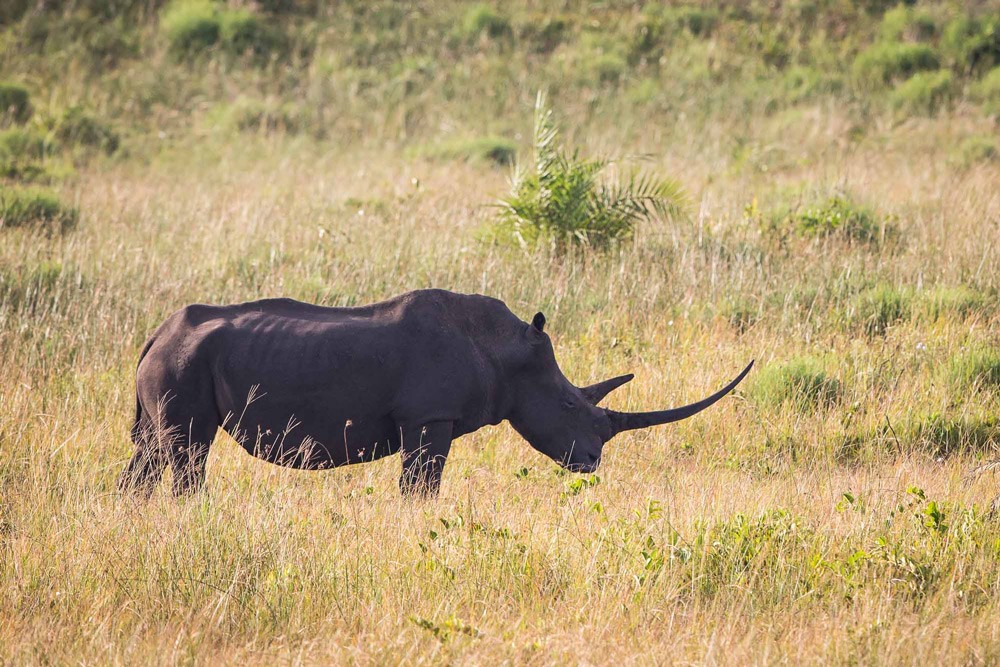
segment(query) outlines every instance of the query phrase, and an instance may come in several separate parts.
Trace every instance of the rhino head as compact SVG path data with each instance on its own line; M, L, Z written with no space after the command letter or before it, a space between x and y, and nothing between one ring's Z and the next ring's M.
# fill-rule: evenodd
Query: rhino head
M544 332L545 316L538 312L524 334L530 349L529 361L523 365L515 380L515 396L508 420L513 427L535 449L548 456L567 469L577 472L592 472L599 466L604 445L618 433L683 420L709 407L734 389L751 370L753 361L728 385L705 399L679 408L647 412L619 412L596 405L610 392L633 379L632 373L584 387L577 387L564 376L555 359L551 342Z

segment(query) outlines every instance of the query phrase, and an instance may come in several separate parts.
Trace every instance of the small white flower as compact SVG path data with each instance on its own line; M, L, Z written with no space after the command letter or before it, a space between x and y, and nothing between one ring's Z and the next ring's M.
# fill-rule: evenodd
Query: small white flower
M923 342L918 342L916 345L916 349L919 351L926 351L927 347L925 343Z

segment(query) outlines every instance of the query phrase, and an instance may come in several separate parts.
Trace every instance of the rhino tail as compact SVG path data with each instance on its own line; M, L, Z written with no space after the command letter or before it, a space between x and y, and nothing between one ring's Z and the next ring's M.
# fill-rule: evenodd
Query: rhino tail
M138 393L138 379L137 382L135 400L135 415L131 431L131 440L137 445L139 445L142 437L141 422L142 424L143 408ZM150 336L144 345L141 351L137 365L137 371L143 360L154 343L154 336Z

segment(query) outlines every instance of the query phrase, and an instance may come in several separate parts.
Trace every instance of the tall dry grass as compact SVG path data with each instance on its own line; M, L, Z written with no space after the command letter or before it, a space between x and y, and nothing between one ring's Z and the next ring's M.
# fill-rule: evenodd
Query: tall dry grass
M995 448L999 393L989 386L956 386L946 375L949 362L969 347L997 345L1000 205L996 164L961 171L947 163L951 135L974 121L960 116L912 121L880 129L877 140L845 144L848 123L835 109L816 107L786 127L766 119L750 128L766 170L737 168L723 138L671 129L671 141L643 146L694 195L688 218L668 226L644 225L626 246L607 255L493 247L477 240L505 177L485 165L403 159L395 150L327 154L291 139L252 139L225 147L188 145L143 168L129 162L84 172L60 193L82 211L77 231L54 237L19 229L0 230L0 499L0 662L25 663L635 663L991 663L1000 660L998 520L987 513L997 480L966 475ZM115 494L115 479L128 456L135 362L144 337L171 311L189 302L229 302L281 295L332 305L361 304L427 285L498 296L523 316L545 311L563 370L579 384L631 370L638 378L609 400L618 409L666 407L700 397L729 379L751 357L760 365L743 392L689 422L621 436L609 444L599 478L564 475L504 426L460 439L447 465L441 497L424 503L399 499L397 459L322 473L291 472L251 459L224 436L213 445L205 493L179 502L162 490L138 507ZM746 211L754 200L765 209L802 183L849 192L895 218L902 241L891 250L827 239L769 239ZM749 388L772 368L801 357L811 358L842 387L835 403L804 410L795 400L761 405ZM865 329L862 294L877 284L905 293L909 311L878 336ZM932 306L960 287L973 294L968 307ZM935 415L955 431L934 431Z

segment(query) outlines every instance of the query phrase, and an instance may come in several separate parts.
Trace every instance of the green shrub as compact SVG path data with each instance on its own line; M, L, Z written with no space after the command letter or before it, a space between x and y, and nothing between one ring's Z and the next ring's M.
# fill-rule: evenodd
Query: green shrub
M552 16L544 14L532 17L519 26L518 31L520 39L530 51L537 53L549 53L556 49L566 38L572 29L572 25L569 19L558 16Z
M1000 16L993 15L988 17L976 18L969 16L960 16L952 20L946 27L942 36L941 45L942 50L949 63L958 70L965 72L993 67L1000 64Z
M616 83L622 79L627 69L627 61L616 53L600 53L588 61L587 65L591 71L592 79L604 84L612 84Z
M239 56L250 54L258 58L266 58L273 54L281 52L284 47L283 35L277 30L263 21L258 15L246 10L237 9L223 11L219 13L220 27L219 34L221 45L226 52L233 56Z
M577 152L567 153L558 143L558 130L541 94L536 99L534 139L534 162L528 169L518 165L513 180L511 194L499 203L498 236L527 245L545 239L553 242L559 250L575 243L602 249L631 235L637 222L646 219L670 217L680 212L684 198L683 189L674 181L633 172L627 179L609 183L602 181L600 175L610 163L605 159L584 159Z
M924 11L903 5L900 5L884 13L880 26L879 34L881 39L887 41L924 41L934 38L937 32L937 26L933 16Z
M55 122L54 129L54 135L61 143L71 146L81 146L103 151L108 154L114 153L119 147L119 135L106 123L98 119L81 106L75 105L66 109Z
M949 370L950 379L956 387L964 389L975 387L996 389L1000 388L1000 348L992 347L985 347L974 349L952 359Z
M869 336L884 335L889 327L909 318L911 311L911 294L888 284L880 284L856 294L851 307L851 321L858 326Z
M960 417L950 417L937 414L932 414L913 419L903 429L905 438L934 457L944 457L960 453L971 454L993 451L1000 443L1000 422L996 418Z
M924 44L885 42L879 42L860 53L853 64L854 75L860 82L870 85L883 85L895 80L908 78L919 71L937 69L940 63L937 55L931 47Z
M52 147L46 140L44 136L35 131L21 128L10 128L0 132L0 159L11 161L38 161L44 159L51 151Z
M794 103L809 99L821 94L840 91L843 82L834 76L826 74L814 68L806 66L792 66L785 71L781 79L784 88L785 98L788 102Z
M991 114L1000 115L1000 67L994 67L979 81L973 85L971 90L973 98L983 103L986 111Z
M888 216L878 214L871 208L854 203L845 195L837 195L811 203L801 203L772 214L764 231L783 235L791 231L799 236L809 238L824 238L829 237L840 238L846 241L878 245L894 238L897 233L894 225Z
M976 135L964 138L954 149L951 154L951 163L960 168L968 168L979 164L1000 162L1000 149L995 139L988 136Z
M23 123L29 119L33 111L28 90L20 85L7 82L0 82L0 125L5 122Z
M277 133L295 134L302 130L305 123L299 109L291 103L282 103L272 98L262 100L240 97L232 105L222 105L214 110L212 115L225 127L242 132L257 132L266 134Z
M467 9L462 20L462 29L465 35L470 38L477 38L484 34L490 38L495 39L511 36L511 26L509 20L487 4L477 4Z
M932 321L951 316L963 319L984 308L987 302L985 295L978 291L963 285L952 287L938 287L932 290L921 294L920 299L922 313Z
M166 7L161 20L161 25L166 34L170 49L176 56L189 57L202 53L215 46L220 39L221 23L217 6L210 0L175 0Z
M685 32L695 37L704 37L710 34L718 22L718 14L714 10L688 6L672 7L659 4L648 4L644 8L630 38L628 51L632 62L640 60L657 61L664 53L664 48L678 35Z
M516 145L508 139L497 137L483 137L481 138L449 141L417 152L432 158L464 160L474 162L480 161L491 163L496 166L509 166L514 164L516 156Z
M59 200L57 196L49 191L32 187L0 187L0 227L30 227L60 232L70 230L78 221L78 213L76 209L64 206Z
M938 70L931 72L922 72L914 75L894 89L891 96L892 105L898 110L910 113L922 113L929 114L948 101L952 95L953 87L953 74L948 70Z
M809 357L802 357L780 364L763 367L756 373L747 393L748 398L759 406L772 408L784 404L793 405L797 410L806 411L831 406L840 400L843 392L841 383L828 375L819 360Z

